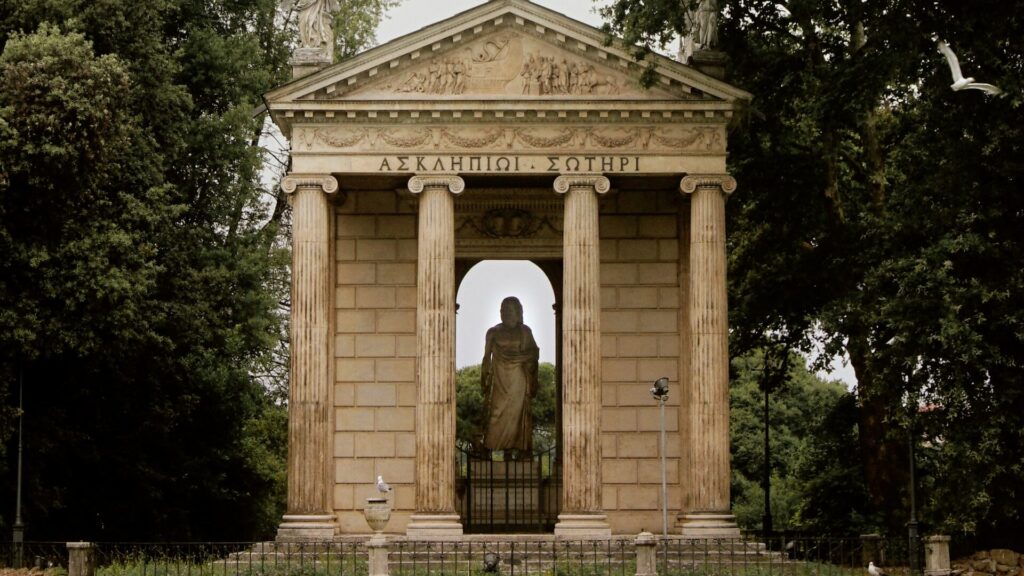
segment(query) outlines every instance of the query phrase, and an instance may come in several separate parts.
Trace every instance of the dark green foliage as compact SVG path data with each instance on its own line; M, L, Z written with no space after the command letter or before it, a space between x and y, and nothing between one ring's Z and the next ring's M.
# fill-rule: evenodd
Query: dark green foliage
M267 536L278 521L283 494L284 410L252 375L262 372L282 328L278 307L287 255L276 247L277 223L271 220L259 181L260 156L254 145L262 126L251 112L261 93L284 80L285 37L273 27L277 4L270 0L236 2L40 0L5 4L0 9L0 161L0 267L0 363L7 406L21 376L25 386L25 467L24 516L31 539L249 539ZM2 493L13 502L13 452L8 446ZM2 420L4 440L10 440L13 423L9 416Z
M769 399L771 470L771 499L774 530L795 530L829 534L860 534L864 524L855 522L868 508L858 454L856 411L853 400L841 383L822 380L807 370L802 357L794 354L778 386L772 389ZM733 359L730 395L730 432L732 451L733 509L742 528L761 531L764 508L763 478L764 470L764 353L756 351ZM833 516L842 520L828 524Z
M878 528L901 533L908 514L907 429L914 425L914 442L932 447L923 453L922 513L929 530L976 530L987 539L1024 530L1019 479L1024 463L1019 423L1024 393L1024 276L1019 262L1024 261L1021 151L1024 146L1024 52L1018 39L1024 35L1023 3L884 0L827 2L724 0L719 47L731 56L732 82L754 94L753 109L730 137L731 169L742 185L730 202L730 293L734 349L812 350L814 340L829 354L847 352L857 376L856 411L861 463L871 509L881 515ZM613 31L644 41L685 30L681 3L647 19L648 2L617 0L609 11ZM957 53L966 74L1002 87L1006 97L992 98L975 91L952 92L948 67L936 48L935 38L945 39ZM918 405L927 406L933 417L917 417Z

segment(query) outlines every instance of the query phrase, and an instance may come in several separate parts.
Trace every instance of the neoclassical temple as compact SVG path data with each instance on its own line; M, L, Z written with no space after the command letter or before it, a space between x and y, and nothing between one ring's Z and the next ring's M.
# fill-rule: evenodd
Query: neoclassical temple
M390 531L422 539L462 534L474 525L465 502L495 495L466 489L466 464L456 456L454 343L455 335L455 293L468 268L486 259L530 260L551 279L557 303L560 439L556 458L539 468L547 477L523 484L531 494L515 496L526 507L554 509L551 530L560 537L590 537L655 529L662 524L658 405L648 392L654 379L668 376L672 387L668 407L666 461L671 531L698 537L739 535L730 508L725 205L737 182L726 173L727 133L751 96L721 80L721 65L688 66L664 57L653 57L654 86L642 88L642 68L620 44L606 45L603 32L525 0L494 0L332 66L327 53L303 47L293 60L295 79L264 96L271 115L291 143L291 169L280 185L291 200L293 240L287 512L279 529L279 540L318 539L369 532L361 512L379 474L393 486Z

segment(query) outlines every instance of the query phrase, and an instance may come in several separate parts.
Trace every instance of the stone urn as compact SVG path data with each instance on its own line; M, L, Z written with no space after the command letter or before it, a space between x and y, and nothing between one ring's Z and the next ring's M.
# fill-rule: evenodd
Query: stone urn
M379 534L384 530L390 518L391 510L391 506L386 498L368 498L366 506L364 509L364 516L370 528Z

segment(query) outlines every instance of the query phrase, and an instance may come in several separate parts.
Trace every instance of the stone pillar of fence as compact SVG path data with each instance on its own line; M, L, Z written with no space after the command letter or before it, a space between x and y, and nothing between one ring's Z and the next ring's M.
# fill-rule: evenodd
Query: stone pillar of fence
M934 535L925 537L925 576L948 576L951 572L950 554L949 551L950 536L942 535Z
M656 565L656 549L657 541L652 533L644 531L639 534L635 541L636 559L636 576L657 576Z
M881 536L877 534L862 534L860 538L862 545L862 565L866 566L870 562L881 563L880 552Z
M376 534L368 541L367 546L369 559L368 572L368 576L388 576L389 572L389 549L386 537L382 534Z
M66 544L68 551L68 576L94 576L95 568L95 549L93 544L88 542L69 542Z

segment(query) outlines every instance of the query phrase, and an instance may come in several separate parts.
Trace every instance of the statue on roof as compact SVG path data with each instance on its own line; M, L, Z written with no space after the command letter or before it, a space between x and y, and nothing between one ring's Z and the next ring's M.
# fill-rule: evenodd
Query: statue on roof
M682 50L682 59L685 63L695 51L709 51L717 49L718 39L718 27L719 5L718 0L698 0L691 2L686 18L688 25L688 33L684 40Z
M331 52L333 47L333 33L332 26L334 15L340 8L338 0L292 0L294 9L298 11L298 24L300 48L326 48Z

